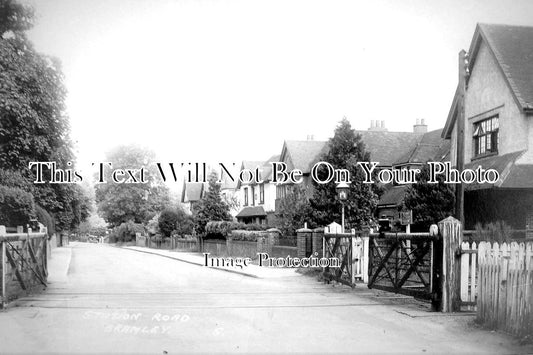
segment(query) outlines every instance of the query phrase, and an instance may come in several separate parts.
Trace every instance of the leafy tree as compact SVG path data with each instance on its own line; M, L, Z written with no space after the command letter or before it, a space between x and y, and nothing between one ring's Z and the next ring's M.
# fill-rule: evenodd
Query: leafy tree
M310 221L312 214L311 204L302 187L298 185L293 185L290 191L284 199L282 199L279 205L279 210L277 214L276 227L280 229L283 235L290 236L296 235L296 230L303 227L304 223Z
M370 161L370 155L366 150L360 135L356 133L347 119L343 118L335 129L334 136L328 141L328 151L322 155L321 160L330 163L337 169L342 168L349 171L351 180L348 198L345 202L345 224L347 228L361 228L372 223L374 210L377 206L378 196L374 186L364 183L364 173L357 163L363 161ZM316 225L326 225L332 222L341 220L341 202L338 198L334 181L324 184L320 184L313 180L314 191L310 201L313 212L313 218ZM318 172L318 178L324 181L327 177L327 169L322 165Z
M453 215L455 203L455 195L453 185L444 183L444 176L439 175L437 179L438 183L434 184L428 183L429 177L429 166L425 163L418 177L417 183L410 185L407 190L404 202L405 208L412 210L415 229L420 230L427 231L431 225L436 223L449 216Z
M31 218L35 217L35 206L33 196L21 189L3 186L0 186L0 225L13 226L25 226Z
M196 232L204 235L207 222L212 221L230 221L232 218L229 212L229 207L220 195L220 186L217 182L218 178L216 173L211 173L208 179L208 189L205 197L200 200L197 207L194 212L195 228Z
M158 220L158 224L160 232L166 237L170 237L171 233L177 228L178 216L177 212L172 209L168 208L163 210L160 215Z
M155 165L150 163L155 162L155 154L151 151L135 145L124 145L117 147L107 154L106 161L112 163L112 169L139 169L144 166L147 183L115 183L111 179L109 166L104 168L106 183L96 183L95 193L98 211L110 225L116 226L129 221L137 223L146 223L171 202L168 189L160 180L155 178L157 174Z
M59 167L67 167L67 162L73 162L72 143L69 137L69 129L68 118L65 114L65 100L66 92L63 82L63 76L59 63L56 59L38 53L24 33L32 27L34 15L32 8L18 3L12 0L0 0L0 170L4 171L0 179L2 185L19 188L33 195L35 202L53 215L58 229L72 229L87 215L87 201L75 186L56 184L33 184L34 177L28 166L29 161L55 161Z

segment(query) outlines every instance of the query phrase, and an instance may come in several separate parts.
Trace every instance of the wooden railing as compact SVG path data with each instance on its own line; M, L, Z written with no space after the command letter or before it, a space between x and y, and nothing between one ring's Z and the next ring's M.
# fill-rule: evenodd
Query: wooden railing
M47 235L46 230L35 233L30 229L25 233L22 232L22 228L18 228L17 233L6 233L6 226L0 226L0 303L2 308L6 307L7 302L17 297L22 294L31 292L38 287L47 285Z

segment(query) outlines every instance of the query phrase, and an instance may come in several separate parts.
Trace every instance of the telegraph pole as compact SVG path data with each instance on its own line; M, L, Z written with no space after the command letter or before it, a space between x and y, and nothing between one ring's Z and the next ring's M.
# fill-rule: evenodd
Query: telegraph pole
M457 142L456 163L456 167L460 172L464 170L465 136L464 134L465 124L465 102L466 82L468 63L468 58L464 49L459 52L458 64L459 76L457 110ZM456 184L456 200L455 211L456 217L462 224L464 227L464 187L463 183Z

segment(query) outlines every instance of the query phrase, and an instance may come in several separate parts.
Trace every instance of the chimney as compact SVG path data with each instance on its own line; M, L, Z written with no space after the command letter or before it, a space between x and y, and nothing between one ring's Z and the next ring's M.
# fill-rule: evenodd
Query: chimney
M371 125L369 129L367 130L372 131L387 131L387 129L385 127L385 121L383 120L371 120Z
M425 119L416 119L416 123L417 124L413 125L413 132L416 133L427 133L427 126L425 122Z
M307 141L314 141L314 135L307 135Z

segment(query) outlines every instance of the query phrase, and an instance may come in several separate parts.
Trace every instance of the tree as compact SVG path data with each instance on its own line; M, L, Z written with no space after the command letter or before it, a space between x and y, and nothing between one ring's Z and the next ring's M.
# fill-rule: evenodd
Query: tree
M157 174L155 165L151 164L155 161L155 154L151 151L135 145L123 145L117 147L107 154L106 161L112 163L112 169L139 169L144 166L147 183L116 183L112 181L109 166L104 169L106 182L97 184L95 188L95 194L98 211L103 218L112 226L118 226L125 222L132 221L136 223L146 223L152 219L158 211L162 210L171 203L168 189L161 180L154 178Z
M172 209L168 208L163 210L160 215L158 221L158 227L162 234L166 237L170 237L172 232L177 229L178 216L177 212Z
M335 129L334 136L328 141L328 150L321 156L321 161L328 162L337 169L341 168L349 171L351 181L348 199L345 203L345 224L347 228L361 228L372 223L373 219L373 213L377 205L378 198L376 187L364 183L364 173L357 163L363 161L370 161L370 154L366 151L360 135L355 132L347 119L343 118ZM313 212L313 219L315 224L323 226L335 221L341 221L341 203L337 196L336 186L334 182L320 184L313 180L314 191L310 201ZM327 176L327 169L323 164L318 171L318 179L325 180Z
M298 185L293 185L290 191L284 199L282 199L279 205L279 209L277 212L276 227L280 229L283 235L290 236L296 235L296 230L303 227L305 223L311 220L312 213L311 204L302 187Z
M408 187L404 201L404 205L407 210L412 210L414 223L414 228L421 231L427 231L431 225L436 223L453 214L455 203L455 195L453 185L444 183L444 176L440 174L437 178L438 183L434 184L428 183L429 177L429 168L428 164L424 164L423 168L418 176L417 183L413 184Z
M207 222L212 221L228 221L232 219L229 210L229 206L225 203L220 195L220 186L217 181L218 179L216 173L210 173L208 180L208 189L205 197L200 200L194 213L195 227L196 232L204 235Z
M63 75L58 60L38 53L25 35L25 31L32 27L34 15L32 8L10 0L0 0L0 160L0 169L4 172L2 185L19 188L33 195L35 202L51 214L56 220L57 229L72 229L87 215L87 202L76 186L56 184L33 184L34 175L28 168L29 161L55 161L59 167L66 167L67 162L73 162L72 143L69 137L70 131L67 117L65 113L65 100L66 92L63 82Z

